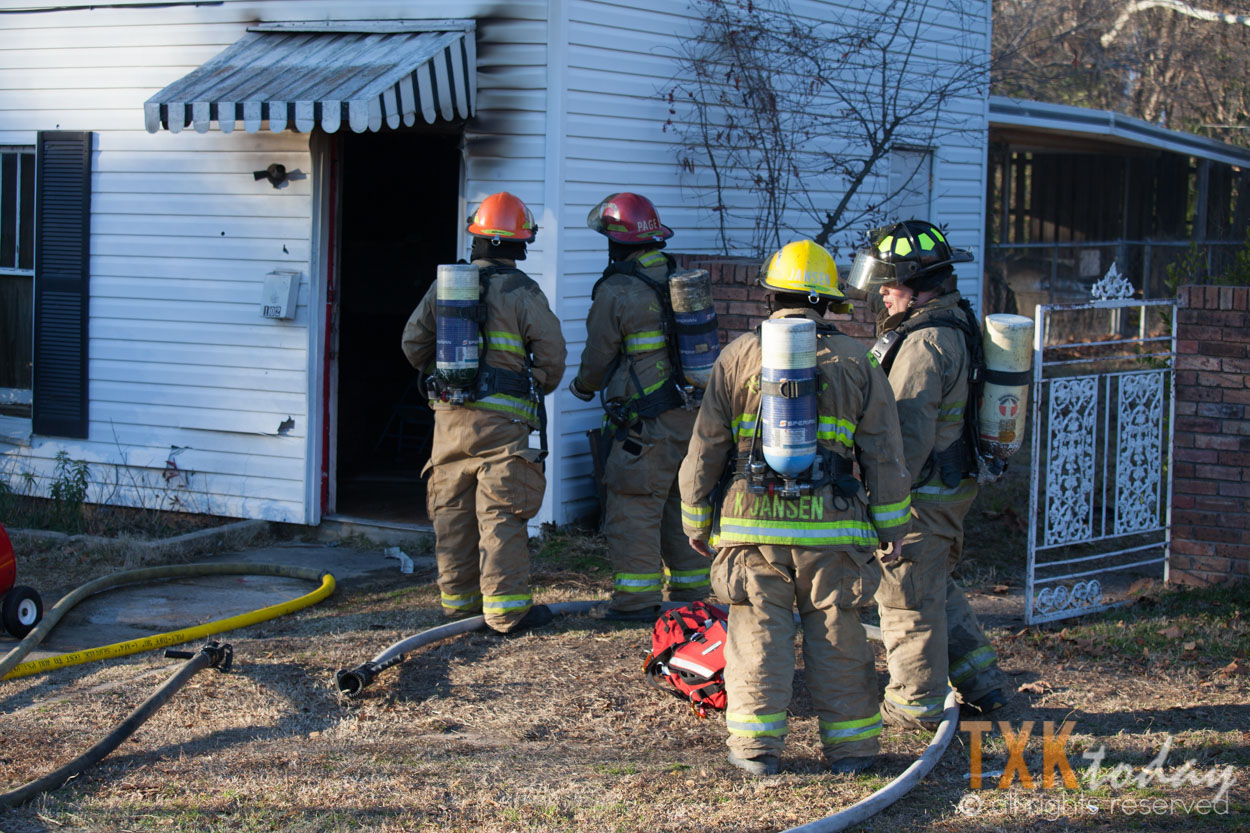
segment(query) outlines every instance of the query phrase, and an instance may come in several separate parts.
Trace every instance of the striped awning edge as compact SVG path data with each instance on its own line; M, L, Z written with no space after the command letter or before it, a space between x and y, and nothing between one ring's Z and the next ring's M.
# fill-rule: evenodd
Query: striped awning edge
M345 124L356 133L414 125L419 115L426 123L469 118L475 110L476 88L475 22L469 21L384 21L262 24L254 27L224 51L150 98L144 105L146 129L154 134L163 127L176 134L188 126L203 134L215 123L225 133L241 125L246 132L257 132L266 121L271 131L311 132L317 126L332 134Z

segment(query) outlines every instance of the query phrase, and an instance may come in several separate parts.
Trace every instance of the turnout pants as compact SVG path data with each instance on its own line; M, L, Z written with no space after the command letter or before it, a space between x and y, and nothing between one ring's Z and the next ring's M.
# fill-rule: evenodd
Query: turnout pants
M739 758L781 754L788 731L787 710L791 700L796 660L794 644L796 626L793 614L796 604L802 625L806 684L815 706L824 753L829 761L877 754L882 724L878 705L874 656L859 618L857 606L872 596L880 575L874 554L845 550L733 545L718 552L712 567L713 588L719 597L730 601L725 676L727 696L726 724L729 731L728 746Z
M527 521L538 513L545 488L545 477L536 453L528 448L529 426L487 411L457 408L436 411L427 505L435 532L440 594L445 615L456 618L482 613L489 628L504 632L522 618L531 607Z
M696 412L673 408L654 419L642 419L625 440L614 442L605 467L606 506L604 529L613 569L612 609L632 612L661 604L666 583L668 600L689 601L705 598L709 590L708 561L692 550L683 531L677 474L689 442Z
M949 681L958 691L962 702L970 702L1007 683L997 664L997 654L981 628L961 588L950 577L962 554L964 518L976 493L954 502L912 500L913 531L904 539L903 557L883 566L882 582L876 594L890 677L881 709L895 721L907 725L932 724L940 719Z

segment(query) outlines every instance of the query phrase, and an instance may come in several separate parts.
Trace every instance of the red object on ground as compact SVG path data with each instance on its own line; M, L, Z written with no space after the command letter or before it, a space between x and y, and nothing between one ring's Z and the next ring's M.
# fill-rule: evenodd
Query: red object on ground
M3 524L0 524L0 596L6 593L13 587L16 577L16 561L14 549L5 531Z

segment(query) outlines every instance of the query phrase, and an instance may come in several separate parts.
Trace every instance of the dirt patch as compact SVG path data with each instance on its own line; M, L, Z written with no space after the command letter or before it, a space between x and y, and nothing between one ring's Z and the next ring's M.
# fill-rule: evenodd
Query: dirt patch
M64 787L19 810L0 811L0 831L187 831L776 831L813 821L863 798L903 771L929 742L927 733L886 730L879 767L864 776L834 776L822 770L816 718L798 671L783 775L748 778L726 763L722 719L699 720L683 704L642 684L641 665L650 641L647 627L563 617L541 633L508 639L476 632L414 652L352 702L339 699L332 681L335 670L355 666L395 641L439 622L437 589L429 573L402 587L360 584L304 611L226 635L237 657L231 674L203 671L113 755ZM981 736L981 767L972 767L973 734L964 727L931 777L863 828L872 831L1105 830L1245 829L1250 801L1250 678L1246 674L1250 630L1240 615L1241 596L1170 594L1146 586L1135 608L1041 628L1023 628L1019 588L995 592L1005 573L997 568L992 580L973 582L972 604L995 625L989 630L1018 694ZM177 662L145 654L0 683L0 782L9 790L70 760L110 730L177 668ZM1122 778L1066 791L1022 788L1018 772L1010 789L994 788L1011 759L999 720L1014 734L1033 722L1022 760L1040 785L1044 770L1043 724L1074 723L1064 754L1078 777L1088 773L1083 753L1103 749L1103 773L1123 762L1136 776L1170 743L1165 771L1172 774L1193 758L1189 772L1232 778L1223 813L1197 813L1194 802L1215 796L1220 783L1143 784ZM539 599L551 602L606 597L610 575L601 541L581 534L550 534L534 566ZM83 553L30 560L30 570L60 570ZM1189 801L1158 814L1122 802ZM879 681L885 683L883 653L877 645ZM969 785L974 770L983 774L982 790Z

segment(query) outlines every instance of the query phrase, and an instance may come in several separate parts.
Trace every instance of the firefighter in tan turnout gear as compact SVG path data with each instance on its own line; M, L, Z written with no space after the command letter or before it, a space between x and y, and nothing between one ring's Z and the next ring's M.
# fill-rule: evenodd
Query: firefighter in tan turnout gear
M704 598L709 591L708 562L692 550L682 529L677 473L689 441L697 409L694 391L683 391L676 374L674 333L665 334L670 277L676 269L673 260L660 251L673 232L661 223L652 202L639 194L617 193L606 198L588 214L588 226L608 238L609 265L594 288L587 323L587 342L569 391L585 402L601 391L605 409L604 439L612 442L603 471L606 502L603 528L613 565L613 593L605 618L655 622L666 583L669 600L688 601Z
M479 269L480 301L472 306L480 317L481 350L471 399L452 405L446 392L432 387L430 402L435 416L427 505L434 528L443 614L454 619L482 613L489 628L499 632L517 632L546 624L553 617L546 605L533 605L530 586L527 523L539 511L545 490L544 451L530 448L530 432L545 430L543 398L559 385L565 368L566 349L559 322L538 285L516 266L537 231L532 215L521 200L504 191L485 198L467 228L473 239L471 263ZM439 298L435 282L409 318L402 337L402 348L411 365L427 375L434 372L438 317L450 309Z
M680 475L684 526L693 546L711 557L710 545L717 548L712 565L712 587L730 606L725 672L729 762L752 774L776 773L787 730L794 672L795 605L801 618L807 686L815 706L825 756L833 772L857 772L873 764L882 728L873 656L856 608L873 595L882 572L877 560L896 557L900 540L909 528L909 478L903 463L897 413L887 379L855 339L840 333L822 316L831 305L837 310L849 308L837 287L834 261L824 249L807 240L789 244L773 256L762 281L772 316L757 332L744 334L727 346L715 364ZM772 435L786 437L785 426L772 426L764 398L809 396L815 461L807 471L786 480L761 453ZM779 318L810 338L808 381L780 381L769 374L769 336ZM853 475L854 459L859 461L862 482Z
M970 252L952 249L941 230L926 221L911 220L872 232L869 245L858 252L849 284L867 293L878 318L878 341L872 352L887 373L895 395L907 464L912 482L912 530L905 540L905 556L886 566L877 597L890 677L881 710L887 723L904 728L934 728L940 720L950 680L966 705L985 713L1004 704L1005 677L997 665L997 656L951 572L963 553L963 521L977 492L976 472L964 434L969 395L969 337L981 338L975 315L957 291L943 290L956 264L972 260Z

